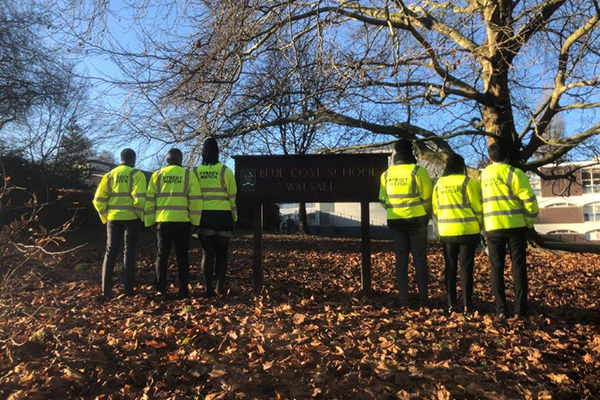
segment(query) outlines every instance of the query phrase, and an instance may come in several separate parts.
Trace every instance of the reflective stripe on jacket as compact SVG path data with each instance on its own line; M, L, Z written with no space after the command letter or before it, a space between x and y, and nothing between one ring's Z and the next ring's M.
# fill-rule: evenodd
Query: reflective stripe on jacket
M120 165L104 175L95 193L93 201L94 206L98 212L102 222L105 223L110 220L117 220L115 221L128 220L143 219L146 191L146 179L143 173L126 165Z
M166 222L189 222L197 227L200 223L202 208L202 198L200 188L195 174L191 173L189 169L176 165L171 165L154 172L149 182L148 187L144 216L145 225L150 226L155 223Z
M481 175L481 184L484 220L484 226L486 232L502 229L507 229L525 227L531 228L539 211L538 203L534 192L525 173L519 169L504 163L494 163L485 168Z
M416 217L425 216L431 214L431 205L432 185L427 170L415 164L399 164L391 167L381 175L379 198L380 202L387 212L387 220L409 219Z
M233 172L226 166L220 163L210 165L199 165L194 171L199 182L203 198L203 210L224 211L231 211L233 220L235 223L238 218L236 203L237 186Z
M438 231L440 236L444 237L451 236L459 236L479 234L483 224L480 186L477 181L461 174L455 174L439 178L433 190L433 196L432 201L433 213L437 220Z

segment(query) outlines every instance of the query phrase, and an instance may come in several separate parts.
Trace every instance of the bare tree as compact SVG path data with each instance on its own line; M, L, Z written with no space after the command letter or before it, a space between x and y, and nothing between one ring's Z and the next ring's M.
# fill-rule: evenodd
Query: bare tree
M30 161L38 163L42 167L56 161L61 149L61 145L71 129L76 124L80 132L87 137L93 137L96 129L100 130L92 111L94 106L88 100L88 87L81 81L69 75L64 83L63 94L60 98L52 99L44 99L30 109L27 116L21 121L15 123L12 129L7 129L8 136L13 138L14 146L22 150L29 157Z
M320 74L322 61L316 39L307 37L296 41L284 51L280 53L272 53L266 57L264 65L250 78L250 84L257 89L241 100L243 104L255 103L260 105L261 114L257 115L254 108L243 118L247 120L252 119L258 123L262 120L279 120L291 115L302 115L307 114L327 100L328 93L322 89L330 85ZM354 133L343 127L327 130L324 125L313 119L300 117L294 123L263 127L242 137L244 153L265 154L301 155L316 152L321 152L347 145L348 139ZM300 201L299 206L300 230L306 234L310 233L306 203ZM288 42L281 42L279 46L285 46Z
M58 52L44 39L51 24L51 20L47 11L34 1L28 2L16 2L5 0L0 1L0 130L10 123L23 121L28 115L32 108L50 101L59 101L70 88L64 83L69 81L72 74L72 65L64 57L58 56Z
M127 115L138 126L161 127L138 132L155 140L197 145L199 136L207 131L230 140L262 129L290 124L325 124L359 129L379 135L414 139L422 157L434 160L459 148L481 153L489 139L500 140L510 145L511 162L530 172L561 159L566 154L594 150L600 125L594 120L600 103L596 90L600 82L598 22L600 8L596 0L469 0L465 2L384 0L359 1L309 0L271 2L262 0L172 0L154 11L150 24L145 3L128 13L141 39L139 49L126 48L104 34L102 42L95 41L89 28L81 38L96 48L107 48L131 79L121 83L133 90L130 98L138 111ZM327 101L313 104L311 109L282 116L263 113L263 100L250 95L256 93L255 78L268 57L285 53L303 38L318 40L319 75ZM97 0L88 20L109 18L112 12L106 1ZM561 115L568 127L562 138L551 138L549 126ZM538 151L542 145L554 149L542 157Z

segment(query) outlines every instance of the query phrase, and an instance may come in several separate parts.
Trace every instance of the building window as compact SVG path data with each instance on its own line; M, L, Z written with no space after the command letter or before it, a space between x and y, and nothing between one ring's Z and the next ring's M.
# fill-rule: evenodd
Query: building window
M294 209L299 207L299 203L280 203L279 205L280 209ZM306 208L315 208L317 203L312 202L314 203L306 203Z
M534 192L537 197L541 197L541 183L540 179L537 175L529 173L527 175L529 179L530 183L531 186Z
M567 229L563 230L557 230L549 232L547 233L550 235L554 235L571 234L577 234L577 232L570 230Z
M596 230L588 232L585 234L587 240L597 241L600 240L600 230Z
M584 206L584 221L588 222L589 221L600 221L600 202L595 202L597 203L591 203L587 205Z
M296 208L298 207L298 203L280 203L279 205L280 209L291 209Z
M547 206L546 208L559 207L575 207L575 205L570 203L555 203Z
M582 169L582 181L583 193L587 194L590 193L600 193L600 168L596 167L591 167Z

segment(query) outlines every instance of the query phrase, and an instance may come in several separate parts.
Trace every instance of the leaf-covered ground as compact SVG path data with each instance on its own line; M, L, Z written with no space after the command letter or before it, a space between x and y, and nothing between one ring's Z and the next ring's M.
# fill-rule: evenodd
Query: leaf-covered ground
M432 244L429 252L432 311L404 310L395 306L392 242L373 242L373 280L376 293L371 299L359 295L360 240L273 236L266 236L265 293L255 297L252 293L252 241L248 236L233 240L229 274L232 293L222 298L158 301L152 287L154 249L151 236L139 250L138 294L131 298L117 298L105 303L98 302L102 244L91 245L55 265L31 270L0 296L0 398L19 399L359 399L600 399L600 256L533 253L529 259L531 318L500 323L493 320L488 260L479 252L476 263L476 313L467 317L444 313L443 262L439 246ZM196 242L192 251L192 280L195 293L200 294L199 250ZM510 271L507 267L508 295L512 302ZM176 283L176 268L171 267L169 279Z

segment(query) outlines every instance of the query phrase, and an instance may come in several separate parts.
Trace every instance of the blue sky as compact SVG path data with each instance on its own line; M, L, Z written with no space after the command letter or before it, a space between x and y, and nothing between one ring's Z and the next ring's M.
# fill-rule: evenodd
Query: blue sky
M97 54L84 57L80 68L83 74L89 75L93 84L92 97L99 99L113 107L119 107L125 99L128 92L104 81L105 80L119 80L122 76L119 67L106 56ZM120 45L134 51L139 50L139 43L136 36L141 28L135 22L131 10L123 0L113 0L109 2L111 13L107 14L106 23L106 29ZM534 77L544 75L543 70L552 71L554 67L552 60L548 60L548 64L534 64L529 66L528 75ZM578 112L573 112L565 117L567 133L572 133L577 131L580 124ZM433 113L429 119L423 118L421 122L435 130L435 127L443 127L448 122ZM150 7L147 13L143 16L145 20L152 21L159 16L163 16L160 3L156 3L160 5ZM156 162L152 157L153 149L158 149L159 145L151 145L146 152L146 157L142 159L142 166L148 167ZM121 149L113 147L112 143L102 143L103 148L112 150L116 157ZM186 33L185 28L176 28L175 33ZM463 154L471 164L478 160L469 159L469 154ZM168 28L169 21L168 17L162 21ZM539 102L540 98L535 98L531 101ZM381 140L387 140L382 135ZM133 143L134 148L139 144Z

